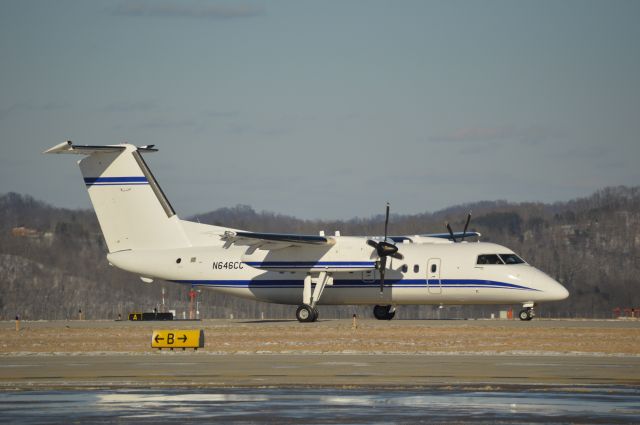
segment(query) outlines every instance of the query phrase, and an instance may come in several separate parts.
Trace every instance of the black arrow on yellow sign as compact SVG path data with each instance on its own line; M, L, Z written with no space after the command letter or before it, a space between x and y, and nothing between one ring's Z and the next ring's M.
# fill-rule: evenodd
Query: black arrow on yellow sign
M158 334L154 337L156 343L159 343L159 341L163 341L165 338L160 337L160 335ZM179 337L175 339L181 340L184 344L187 340L187 336L183 334L182 337ZM170 339L172 340L173 338L171 337Z
M152 348L168 348L172 349L177 348L192 348L196 349L204 347L204 332L201 330L154 330L151 341Z

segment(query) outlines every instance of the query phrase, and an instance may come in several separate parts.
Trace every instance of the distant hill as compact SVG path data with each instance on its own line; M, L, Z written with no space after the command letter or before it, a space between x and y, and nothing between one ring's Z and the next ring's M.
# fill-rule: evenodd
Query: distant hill
M614 307L640 307L640 187L614 187L601 190L588 197L554 204L490 201L456 206L441 211L411 215L392 215L390 227L392 234L412 234L444 231L444 221L450 221L454 229L461 230L468 211L473 210L471 229L483 233L482 240L506 245L565 285L572 294L566 301L539 306L539 314L560 317L610 317ZM151 310L160 305L164 287L167 306L182 312L188 308L188 287L164 282L144 284L135 276L109 266L105 256L106 248L93 211L55 208L25 195L10 193L0 196L0 319L11 319L17 314L29 319L55 319L76 318L81 308L85 318L114 318L132 311ZM198 215L192 219L201 222L257 231L315 234L322 229L329 235L338 229L342 235L376 235L382 232L384 216L327 221L305 220L269 212L257 212L249 206L239 205ZM260 318L292 318L295 307L264 304L204 291L200 297L201 317ZM434 306L403 307L398 312L398 318L436 317L444 315L462 317L487 317L500 308L493 306L472 306L439 310ZM321 317L349 317L353 312L370 315L369 308L321 306Z

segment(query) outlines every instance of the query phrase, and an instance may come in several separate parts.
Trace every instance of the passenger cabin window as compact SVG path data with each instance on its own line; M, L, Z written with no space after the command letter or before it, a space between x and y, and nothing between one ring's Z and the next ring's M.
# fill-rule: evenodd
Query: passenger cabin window
M414 273L418 273L419 271L419 265L415 264L413 269Z
M401 269L403 273L407 273L408 269L408 266L405 264L404 264Z
M437 269L437 265L436 264L432 264L431 267L431 273L435 273Z
M486 254L482 255L479 255L477 260L477 264L480 265L488 265L503 264L502 260L500 258L497 254Z

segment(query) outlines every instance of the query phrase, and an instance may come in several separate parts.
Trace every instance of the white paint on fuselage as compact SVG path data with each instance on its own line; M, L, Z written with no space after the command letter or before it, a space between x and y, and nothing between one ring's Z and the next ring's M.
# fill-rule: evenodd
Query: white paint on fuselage
M389 259L385 280L385 289L382 296L379 291L379 271L332 271L333 284L325 288L320 304L344 305L357 304L501 304L561 300L568 296L566 289L550 277L529 264L503 265L476 265L479 254L502 254L514 252L506 247L490 243L470 243L398 244L404 260ZM306 271L268 271L252 267L243 262L247 248L234 246L226 247L218 243L214 245L166 250L125 251L108 254L109 261L116 266L144 277L157 278L201 287L236 296L283 304L301 304L303 283ZM357 258L345 257L338 236L335 253L343 260L375 259L375 254L366 244L366 238L344 238L350 245L361 244L366 255L356 254ZM428 267L430 260L439 266L433 275ZM315 258L319 261L332 257L329 251L329 257ZM359 248L350 250L355 253L361 252ZM217 238L213 234L210 241Z

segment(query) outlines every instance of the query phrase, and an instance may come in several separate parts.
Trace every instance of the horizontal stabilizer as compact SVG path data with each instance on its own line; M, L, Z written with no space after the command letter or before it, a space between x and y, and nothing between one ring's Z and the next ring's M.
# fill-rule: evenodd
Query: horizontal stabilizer
M49 154L75 154L90 155L94 153L102 153L119 152L125 150L126 146L124 144L120 145L75 145L70 141L66 141L50 148L42 153ZM148 146L137 147L137 151L152 152L157 152L157 149L153 149L153 144Z

